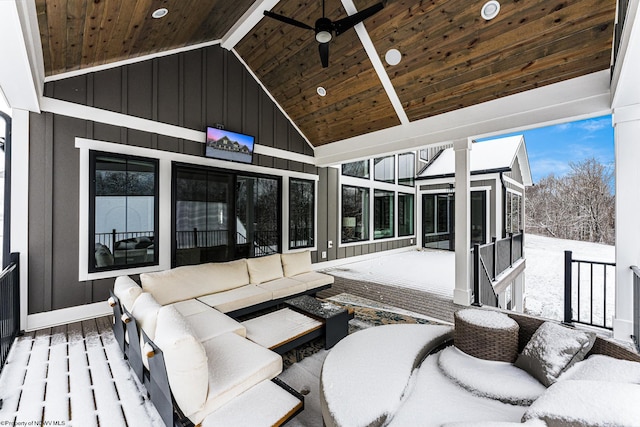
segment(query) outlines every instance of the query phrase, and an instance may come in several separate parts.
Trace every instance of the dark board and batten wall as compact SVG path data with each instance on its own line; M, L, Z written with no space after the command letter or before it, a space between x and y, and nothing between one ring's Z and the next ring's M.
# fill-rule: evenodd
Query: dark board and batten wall
M232 53L215 46L47 83L45 87L45 96L79 104L201 131L208 125L223 123L228 130L255 135L257 144L313 157L313 151L302 137ZM29 230L29 314L104 301L113 285L113 279L78 282L79 203L80 161L74 139L78 137L198 156L202 155L202 143L127 128L121 126L84 120L48 112L30 115ZM254 165L315 174L319 171L315 166L294 161L255 154Z

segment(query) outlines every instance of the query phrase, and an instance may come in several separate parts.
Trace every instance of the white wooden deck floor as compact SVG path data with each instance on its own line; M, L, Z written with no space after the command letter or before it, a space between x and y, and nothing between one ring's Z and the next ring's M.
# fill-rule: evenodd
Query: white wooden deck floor
M112 333L110 316L37 331L18 338L14 343L0 378L0 398L3 402L0 411L0 425L11 425L106 426L164 426L154 406L146 397L146 392L125 361Z

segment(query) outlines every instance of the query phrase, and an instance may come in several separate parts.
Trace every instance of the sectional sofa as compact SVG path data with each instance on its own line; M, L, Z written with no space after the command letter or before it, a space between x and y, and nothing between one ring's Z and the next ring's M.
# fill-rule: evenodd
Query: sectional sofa
M167 425L173 425L174 418L186 424L219 425L252 425L265 426L280 425L303 409L303 397L275 378L282 370L282 359L280 355L246 339L246 328L233 317L264 308L301 294L311 294L331 286L333 276L312 271L309 251L291 254L277 254L259 258L181 267L140 276L141 286L127 276L117 277L110 301L114 311L114 333L134 372L146 387L151 399ZM252 408L252 411L239 410L233 408Z

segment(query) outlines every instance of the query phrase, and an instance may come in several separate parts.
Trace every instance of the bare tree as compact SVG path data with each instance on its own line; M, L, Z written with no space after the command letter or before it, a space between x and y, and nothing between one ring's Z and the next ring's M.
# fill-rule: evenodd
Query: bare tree
M594 157L580 162L570 163L571 173L559 178L552 174L540 180L538 184L527 190L527 232L567 239L614 244L614 220L615 198L612 191L613 169L600 163Z

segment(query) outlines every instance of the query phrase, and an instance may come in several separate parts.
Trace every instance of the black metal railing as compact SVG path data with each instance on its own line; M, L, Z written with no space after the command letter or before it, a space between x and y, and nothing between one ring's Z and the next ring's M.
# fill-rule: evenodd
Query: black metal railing
M129 239L141 237L146 237L153 238L155 232L151 231L127 232L119 232L115 229L110 232L106 233L95 233L95 243L99 243L109 248L112 254L116 248L116 243L122 241Z
M313 246L314 232L313 227L294 227L289 229L289 240L291 249L308 247Z
M632 338L635 344L637 350L640 352L640 269L636 266L630 266L633 271L633 334Z
M564 323L578 323L613 330L613 308L608 309L607 304L614 304L615 280L615 263L574 259L571 251L565 251L564 268ZM577 273L574 277L574 266ZM608 282L612 285L608 288ZM608 276L612 280L607 280Z
M498 299L494 289L494 283L501 274L513 266L515 262L522 258L524 254L524 235L522 232L517 234L511 234L506 238L498 240L494 237L490 243L483 245L476 244L472 249L472 277L474 288L474 305L487 305L498 307Z
M19 268L19 254L15 253L10 255L11 263L4 269L0 275L0 371L1 373L14 340L20 333L20 301Z
M212 230L198 230L196 227L188 231L176 231L176 240L178 249L195 248L203 248L220 246L224 246L228 245L228 230L224 229Z

